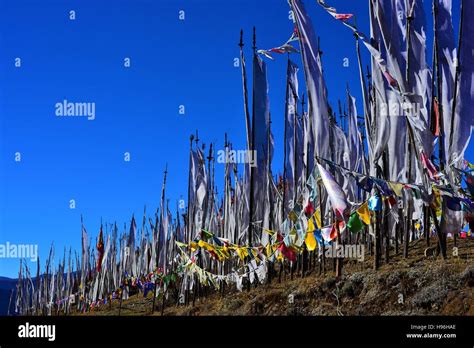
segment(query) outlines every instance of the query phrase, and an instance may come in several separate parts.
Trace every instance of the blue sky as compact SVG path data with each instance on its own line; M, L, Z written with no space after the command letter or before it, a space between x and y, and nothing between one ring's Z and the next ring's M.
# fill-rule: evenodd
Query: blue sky
M245 49L249 76L251 68L251 29L257 26L257 47L267 49L284 43L292 33L292 24L288 17L289 8L285 0L186 0L147 0L65 1L3 0L0 7L0 243L38 244L42 267L52 241L61 256L64 247L80 250L80 214L84 216L85 226L93 239L97 235L101 220L112 223L116 220L121 231L134 212L140 218L145 204L150 215L159 204L164 169L167 162L169 171L167 194L171 207L187 194L189 135L198 129L200 139L222 150L225 131L236 149L245 149L245 128L240 67L234 67L234 58L239 57L239 29L244 29ZM312 1L305 1L322 44L324 70L331 104L337 109L338 97L344 102L346 82L357 99L361 115L360 89L353 37L349 30L334 20ZM273 167L275 172L281 170L283 155L282 150L286 57L276 55L268 64L270 103L276 147ZM96 119L55 117L55 104L66 99L72 102L95 102ZM357 14L357 23L364 32L369 33L367 1L332 0L330 4L338 8L340 12ZM14 277L18 272L19 259L0 259L0 275ZM216 164L216 177L222 183L223 168ZM122 66L127 56L131 61L130 69ZM15 152L21 152L21 162L14 162ZM130 152L131 162L124 162L124 152ZM364 64L369 64L368 55L362 48ZM76 20L69 20L70 10L75 10ZM21 58L21 68L14 66L16 57ZM185 115L178 114L180 104L185 106ZM185 20L179 20L179 10L184 10ZM343 58L349 58L349 67L343 67ZM75 199L76 208L71 210L68 203ZM293 60L301 66L300 56L294 55ZM472 146L466 157L473 160Z

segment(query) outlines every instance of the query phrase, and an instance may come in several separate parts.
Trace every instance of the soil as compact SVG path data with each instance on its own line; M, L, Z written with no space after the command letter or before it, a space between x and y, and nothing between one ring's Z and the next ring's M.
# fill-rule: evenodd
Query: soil
M177 306L175 296L169 295L162 314L162 299L157 297L154 312L152 314L153 301L151 293L146 298L140 293L123 302L120 315L155 315L176 316L241 315L287 316L300 315L308 316L371 315L398 316L405 315L474 315L474 239L457 239L458 256L453 256L453 240L448 241L448 257L445 261L441 256L425 256L426 244L425 240L418 240L410 244L409 257L404 259L401 250L397 255L392 249L389 263L385 265L383 256L381 266L377 271L373 271L373 257L367 256L363 262L353 260L344 262L343 276L335 278L332 259L327 265L325 274L320 274L318 265L302 277L301 273L294 273L292 281L288 273L283 275L280 284L276 275L270 284L252 284L251 289L238 292L234 286L226 288L224 293L209 289L205 295L187 306L183 305ZM119 315L119 300L114 300L112 304L107 304L81 315ZM431 246L436 245L436 239L431 239Z

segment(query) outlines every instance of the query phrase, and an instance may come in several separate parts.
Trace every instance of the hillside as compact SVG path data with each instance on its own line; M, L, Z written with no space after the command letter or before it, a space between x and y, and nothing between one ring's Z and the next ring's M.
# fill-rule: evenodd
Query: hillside
M0 315L7 315L8 311L8 307L10 298L11 290L15 291L17 282L17 281L18 280L5 277L0 277Z
M300 274L290 281L289 276L280 283L275 279L269 284L254 286L248 291L239 292L234 289L227 290L224 296L214 291L209 291L208 296L196 301L194 306L177 306L171 295L166 303L163 315L404 315L474 315L474 240L458 240L459 257L450 256L447 261L437 258L424 256L425 244L420 240L410 245L410 255L408 259L403 259L400 254L393 255L389 264L383 264L378 271L371 270L372 258L367 256L365 262L350 261L345 263L342 277L336 279L333 272L328 270L325 275L319 275L316 269L302 279ZM151 294L145 299L141 293L122 303L121 315L151 315L152 303ZM112 304L97 308L84 315L118 315L119 301L115 299ZM161 315L161 299L157 299L155 315ZM451 251L452 240L449 247Z

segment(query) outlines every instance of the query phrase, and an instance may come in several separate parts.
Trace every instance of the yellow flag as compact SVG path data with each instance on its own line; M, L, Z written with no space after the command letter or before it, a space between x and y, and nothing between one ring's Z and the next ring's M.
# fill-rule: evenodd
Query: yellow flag
M403 185L399 183L393 182L387 182L390 187L395 194L399 197L403 197L403 192L402 194L403 186Z
M221 251L225 258L230 258L230 254L229 249L225 246L221 248Z
M272 255L272 247L270 242L268 242L266 246L266 256L269 257Z
M357 212L363 222L367 225L371 224L370 223L370 215L368 207L368 202L366 202L360 206L357 210Z
M177 241L174 242L180 247L188 247L188 245L184 243Z
M313 233L315 230L316 229L314 225L313 218L312 216L308 221L307 233Z
M432 208L435 210L437 216L441 216L442 211L441 210L441 195L439 190L433 186L433 190L434 198L431 203Z
M245 257L246 256L244 252L245 248L237 248L236 250L239 257L243 262Z
M296 222L298 218L298 215L293 210L289 212L288 216L291 221Z
M193 241L191 241L190 244L191 249L193 252L197 250L199 246L198 243L197 243Z
M264 228L263 231L267 233L271 236L275 233L274 231Z
M250 249L253 256L257 259L258 257L258 252L253 248Z
M317 228L320 229L321 229L321 218L320 209L318 208L313 215L314 219L315 219Z
M309 232L307 232L306 236L305 241L307 248L309 251L313 251L316 247L316 239L315 239L313 231Z
M205 243L205 249L208 251L214 251L217 249L214 246L214 245L207 243Z

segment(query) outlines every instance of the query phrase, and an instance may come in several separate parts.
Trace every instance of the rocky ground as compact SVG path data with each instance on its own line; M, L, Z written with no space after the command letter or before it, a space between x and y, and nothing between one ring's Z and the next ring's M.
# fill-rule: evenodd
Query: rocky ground
M426 243L422 240L411 244L409 258L403 258L400 251L396 256L393 250L389 264L383 263L377 272L372 269L373 258L367 256L364 262L349 261L344 264L343 275L337 279L334 274L331 262L325 274L319 274L319 269L314 269L302 279L301 274L295 274L292 281L288 273L279 283L277 278L269 284L254 286L249 290L239 292L233 289L227 290L224 295L210 290L206 297L196 300L194 306L177 306L175 301L170 298L165 305L163 315L302 315L310 316L339 315L474 315L474 240L458 240L458 256L452 256L452 240L448 246L449 252L448 259L444 261L441 257L425 256ZM121 315L157 315L161 315L161 299L156 300L156 311L152 314L152 295L145 299L141 293L122 303ZM85 315L118 315L119 301L115 300L113 304L100 307ZM433 240L431 245L437 241Z

